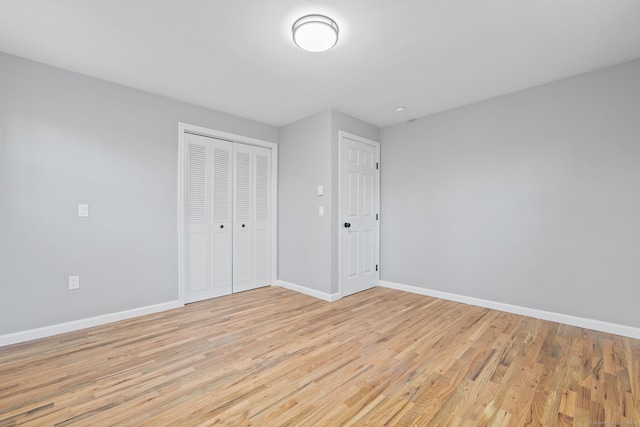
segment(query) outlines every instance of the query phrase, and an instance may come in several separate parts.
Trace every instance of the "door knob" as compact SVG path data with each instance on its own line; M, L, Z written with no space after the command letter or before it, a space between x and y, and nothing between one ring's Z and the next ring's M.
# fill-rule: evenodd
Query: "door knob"
M351 224L347 222L345 224L344 222L344 227L346 228L350 228L351 226Z
M245 226L245 224L242 224L243 229Z
M220 225L220 228L223 229L224 227L224 225Z

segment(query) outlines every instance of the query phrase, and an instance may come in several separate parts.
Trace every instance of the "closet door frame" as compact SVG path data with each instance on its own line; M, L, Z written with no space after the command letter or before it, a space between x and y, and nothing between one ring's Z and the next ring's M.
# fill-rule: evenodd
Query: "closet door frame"
M276 143L266 141L194 125L178 122L178 162L177 166L178 174L177 202L178 236L178 295L180 304L184 305L186 301L186 271L185 242L186 234L185 229L186 225L185 212L185 157L184 153L185 147L185 134L194 134L232 142L271 149L271 205L270 209L271 245L271 258L270 281L272 286L276 284L277 272L277 173L278 147Z

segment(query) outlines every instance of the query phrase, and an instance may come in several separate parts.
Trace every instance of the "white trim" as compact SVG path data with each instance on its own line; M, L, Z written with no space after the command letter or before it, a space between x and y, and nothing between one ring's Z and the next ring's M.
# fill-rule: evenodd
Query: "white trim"
M281 287L301 293L306 295L321 299L329 302L333 302L341 298L339 293L330 294L305 287L280 280L275 281L275 286Z
M271 256L271 276L270 280L272 284L276 283L277 277L277 186L278 145L275 143L203 127L180 122L178 122L178 187L177 191L178 213L178 284L179 300L181 304L186 304L185 273L184 246L184 209L184 136L186 132L198 135L266 148L271 150L271 192L272 196L271 205L271 231L272 235Z
M278 197L277 193L278 185L278 144L272 144L271 151L271 168L272 178L271 217L271 277L270 282L273 284L277 282L277 273L278 233L277 227Z
M455 294L408 285L400 284L381 280L379 286L418 294L472 305L506 312L530 317L569 325L633 338L640 339L640 328L623 325L592 319L519 306L487 300Z
M343 294L342 271L342 250L344 235L342 231L342 208L341 204L342 198L342 151L343 137L351 140L375 147L377 160L379 167L377 174L378 193L376 211L380 214L381 198L381 186L380 173L381 169L380 146L380 142L368 139L345 131L339 130L338 158L338 225L339 229L338 250L338 285L339 291L337 295L341 298ZM380 264L380 229L381 215L377 223L378 247L378 277L376 285L379 286L381 265Z
M186 132L208 137L210 137L225 140L232 142L237 142L267 148L272 148L277 147L276 143L271 142L245 136L202 127L181 122L178 122L181 137Z
M183 285L185 282L186 273L183 253L185 253L184 242L185 237L184 212L184 189L185 185L184 178L184 136L188 125L178 122L178 144L177 169L178 173L177 190L177 203L178 207L177 218L178 250L178 299L182 304L186 304L186 293Z
M4 335L0 335L0 347L32 340L56 335L119 321L182 307L183 305L180 301L176 300L168 302L112 313L97 316L48 326L29 330L21 331Z

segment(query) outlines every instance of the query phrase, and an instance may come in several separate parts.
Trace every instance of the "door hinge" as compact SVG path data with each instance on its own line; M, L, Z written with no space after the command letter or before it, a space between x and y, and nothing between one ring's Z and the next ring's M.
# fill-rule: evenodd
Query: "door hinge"
M377 161L376 166L377 171L379 168L379 164Z
M376 271L378 271L378 264L376 264Z
M376 214L376 220L380 219L379 218L379 214L377 212Z

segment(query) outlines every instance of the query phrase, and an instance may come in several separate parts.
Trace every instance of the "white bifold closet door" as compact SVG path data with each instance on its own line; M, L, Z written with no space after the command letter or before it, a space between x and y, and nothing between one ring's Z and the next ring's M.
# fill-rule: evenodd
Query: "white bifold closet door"
M186 303L270 285L271 246L270 219L271 189L270 150L192 134L185 134L186 228L185 232Z
M270 284L270 249L271 245L270 218L271 185L270 180L270 149L239 144L234 144L233 151L233 202L234 210L233 231L233 292L237 292L252 289Z

